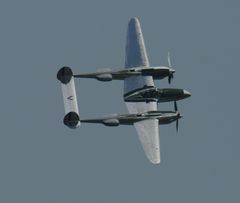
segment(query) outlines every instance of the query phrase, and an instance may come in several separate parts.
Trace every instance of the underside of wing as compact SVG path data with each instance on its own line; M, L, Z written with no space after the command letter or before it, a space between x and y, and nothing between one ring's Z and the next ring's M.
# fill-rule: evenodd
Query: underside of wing
M135 126L140 141L147 157L152 163L156 164L160 163L160 150L159 131L159 127L158 120L156 119L149 119L147 120L141 121L134 123L134 128ZM156 102L145 103L145 102L134 103L130 102L126 102L126 105L130 113L137 113L157 110L157 106Z
M134 125L136 129L141 143L143 147L145 153L148 159L154 164L159 164L160 162L160 148L159 135L158 120L156 119L148 119L150 120L139 121L141 122L136 122Z
M128 27L127 36L126 51L125 68L138 67L148 67L150 66L145 46L143 36L141 29L140 24L137 18L134 18L130 20ZM159 132L159 125L157 119L150 119L134 123L138 136L143 147L145 153L148 158L152 163L156 164L160 163L160 155ZM152 76L132 76L124 79L124 94L134 90L141 88L145 86L154 86L154 84ZM147 103L143 102L126 102L126 105L129 112L134 114L157 110L157 102L151 102Z
M146 50L142 32L140 24L138 19L136 18L132 18L129 23L128 25L127 36L126 49L125 64L125 68L140 67L148 67L150 66ZM129 77L124 80L124 93L140 88L144 86L154 86L152 76L131 76L133 77Z

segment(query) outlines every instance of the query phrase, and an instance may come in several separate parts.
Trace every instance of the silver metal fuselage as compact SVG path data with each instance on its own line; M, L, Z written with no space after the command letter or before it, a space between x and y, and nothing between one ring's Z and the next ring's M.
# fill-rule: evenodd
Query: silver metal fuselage
M165 102L176 101L190 97L192 95L187 91L182 89L170 88L165 88L161 89L154 87L142 87L144 88L137 89L128 93L124 94L124 101L127 102L148 102L152 101L159 102Z

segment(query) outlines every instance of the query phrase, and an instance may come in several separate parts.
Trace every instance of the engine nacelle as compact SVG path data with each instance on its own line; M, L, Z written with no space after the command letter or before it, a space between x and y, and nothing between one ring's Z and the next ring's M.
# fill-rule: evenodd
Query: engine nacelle
M102 74L100 74L96 75L96 79L100 81L112 81L112 74L106 73L107 74L104 73Z
M103 123L105 126L116 127L114 126L119 126L119 120L117 119L106 119L108 120L104 120Z
M155 79L162 79L170 75L172 70L170 68L166 67L151 67L149 68L145 68L141 70L142 74L142 75L147 76L151 76Z
M70 128L74 129L78 127L79 127L80 123L80 119L78 114L75 112L68 112L70 113L66 114L63 120L64 124Z

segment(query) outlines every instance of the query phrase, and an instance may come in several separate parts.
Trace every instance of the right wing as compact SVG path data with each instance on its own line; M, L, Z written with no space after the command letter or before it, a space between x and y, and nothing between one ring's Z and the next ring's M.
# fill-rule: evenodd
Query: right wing
M147 157L151 162L155 164L159 164L160 162L160 149L159 128L159 124L157 119L149 119L145 120L139 121L133 124L136 129L138 136L143 148L145 153ZM140 102L136 103L132 102L125 102L130 113L137 113L142 112L153 111L157 110L157 103L155 102L149 102L151 103Z
M130 20L128 27L127 36L125 67L125 68L140 67L149 67L150 65L148 59L140 24L137 18L134 18ZM147 157L152 163L156 164L160 163L160 155L159 132L159 125L157 119L150 119L141 121L134 123L134 125L138 134L139 139L143 147L145 153ZM124 79L124 94L137 89L141 88L145 86L154 86L154 84L152 76L132 76ZM157 102L151 102L147 103L143 102L125 102L128 110L131 114L142 113L142 112L153 111L157 110Z

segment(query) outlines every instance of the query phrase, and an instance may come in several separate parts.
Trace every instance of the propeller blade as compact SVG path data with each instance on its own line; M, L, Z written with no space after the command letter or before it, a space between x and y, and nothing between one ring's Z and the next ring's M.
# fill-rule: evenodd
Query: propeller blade
M172 78L170 74L168 77L168 83L171 84L171 80Z
M176 130L178 133L179 123L179 119L177 119L176 122Z
M168 78L169 85L170 83L171 85L171 81L174 77L173 74L174 73L170 71Z
M169 84L171 84L171 80L172 80L174 75L173 75L175 71L176 70L171 70L172 66L170 56L170 52L168 52L168 67L170 68L169 73L168 80Z
M170 57L170 52L168 52L168 66L171 68L172 67Z
M177 113L178 110L177 103L178 102L174 101L174 109Z

